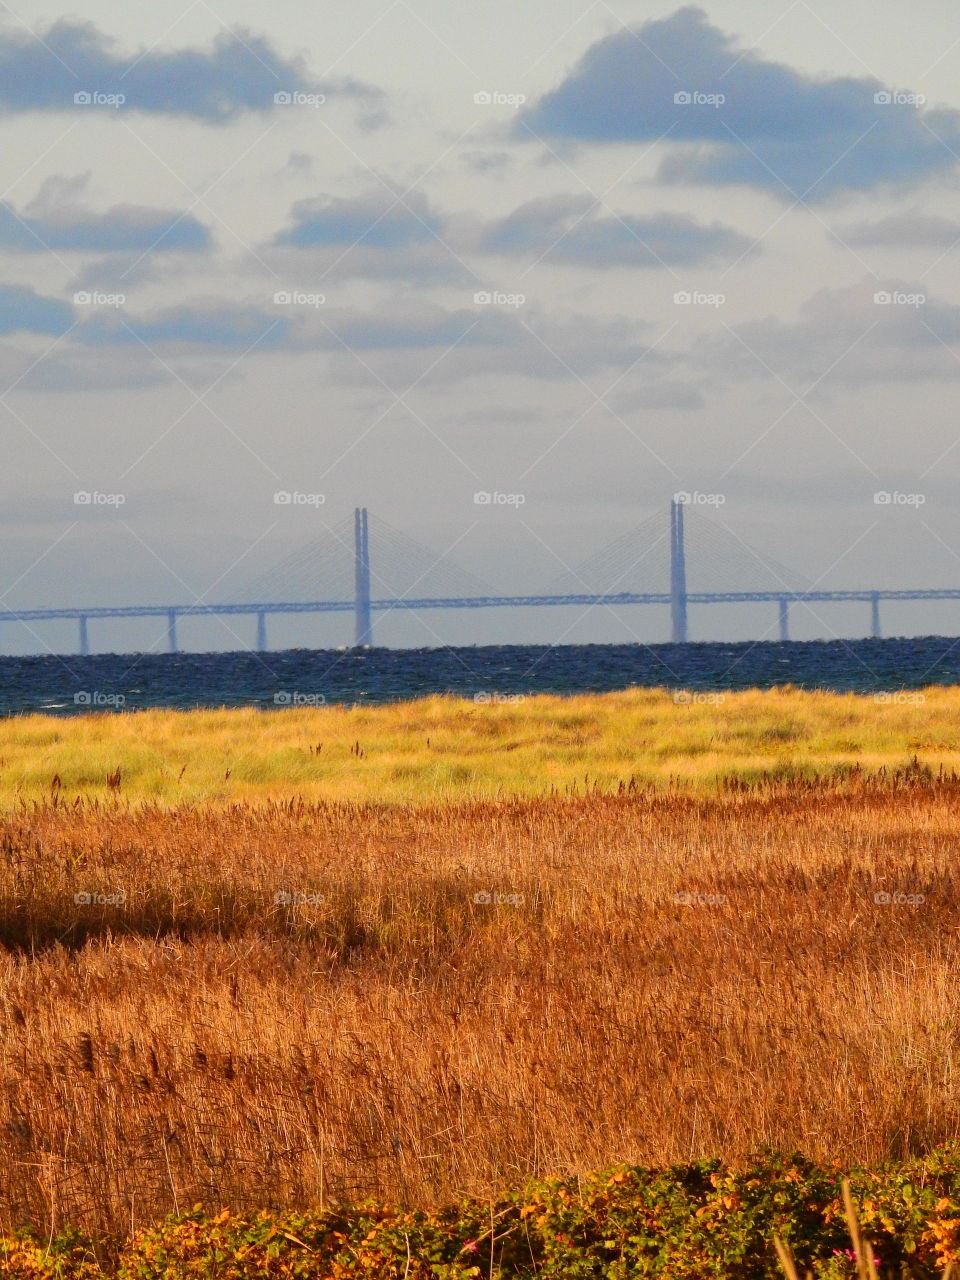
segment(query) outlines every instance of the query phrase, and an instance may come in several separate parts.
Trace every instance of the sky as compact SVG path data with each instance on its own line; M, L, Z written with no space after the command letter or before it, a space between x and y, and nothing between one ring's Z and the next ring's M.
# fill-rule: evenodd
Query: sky
M654 515L663 521L674 494L693 494L689 521L712 520L698 546L739 546L744 588L798 582L834 589L960 586L960 417L960 201L960 13L946 0L820 3L608 4L556 0L455 7L432 0L356 0L349 7L220 0L147 9L94 0L77 10L19 0L0 16L0 429L3 433L1 606L6 609L240 600L284 558L330 542L357 505L507 594L542 590ZM667 639L666 610L391 614L376 635L385 644ZM694 639L755 637L776 630L772 605L693 611ZM794 610L796 638L865 634L870 620L863 605ZM75 650L74 623L2 624L2 653ZM887 632L960 634L958 604L889 606ZM348 643L348 617L272 621L274 645ZM90 640L97 649L163 648L167 637L156 621L95 623ZM237 648L253 643L252 621L184 623L180 641L191 648ZM374 560L374 595L391 593Z

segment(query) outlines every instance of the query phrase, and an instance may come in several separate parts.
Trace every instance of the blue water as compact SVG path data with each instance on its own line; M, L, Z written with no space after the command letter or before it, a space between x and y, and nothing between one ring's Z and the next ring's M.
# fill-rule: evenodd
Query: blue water
M409 650L374 649L365 651L293 650L261 654L246 652L0 658L0 716L40 711L71 715L94 710L134 710L150 707L286 706L331 703L379 703L447 692L494 701L519 694L607 691L636 686L659 686L694 691L727 690L791 683L806 688L866 692L906 690L933 684L960 684L960 640L940 636L910 639L677 645L492 646Z

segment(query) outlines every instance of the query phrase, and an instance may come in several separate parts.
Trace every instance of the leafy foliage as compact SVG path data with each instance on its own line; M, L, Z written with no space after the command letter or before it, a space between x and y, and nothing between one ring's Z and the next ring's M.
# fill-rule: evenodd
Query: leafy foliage
M0 1241L0 1276L16 1280L91 1280L109 1273L122 1280L376 1280L464 1280L482 1276L497 1280L632 1280L637 1277L661 1277L665 1280L761 1280L781 1274L773 1237L786 1242L800 1271L821 1280L843 1280L858 1273L844 1212L841 1167L817 1165L801 1156L764 1152L737 1170L714 1161L658 1169L620 1166L584 1177L535 1182L493 1203L472 1199L440 1210L422 1211L370 1204L330 1211L207 1215L201 1207L134 1234L107 1272L100 1269L93 1248L70 1233L45 1244L20 1237ZM960 1146L953 1145L904 1163L852 1171L849 1176L861 1233L883 1275L931 1280L960 1261Z

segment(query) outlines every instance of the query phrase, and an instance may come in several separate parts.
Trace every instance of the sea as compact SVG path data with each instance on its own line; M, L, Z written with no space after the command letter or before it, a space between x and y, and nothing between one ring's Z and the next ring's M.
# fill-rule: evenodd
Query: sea
M433 694L455 694L483 703L497 703L543 693L565 695L662 686L694 699L721 691L791 685L803 688L902 696L931 685L960 684L960 638L931 636L921 638L682 644L510 645L408 649L385 648L254 652L0 657L0 715L118 713L154 708L284 707L373 704L410 700Z

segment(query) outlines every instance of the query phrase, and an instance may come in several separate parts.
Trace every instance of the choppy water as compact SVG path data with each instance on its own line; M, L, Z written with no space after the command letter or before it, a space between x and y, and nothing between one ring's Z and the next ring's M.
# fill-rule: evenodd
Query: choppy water
M495 646L407 650L376 649L363 651L292 650L262 654L245 652L166 655L114 655L0 658L0 715L41 711L64 714L157 707L281 706L332 703L380 703L445 692L494 700L518 694L608 691L634 686L662 686L693 691L725 690L790 683L803 687L866 692L909 690L932 684L960 684L960 641L939 636L915 639L676 645Z

